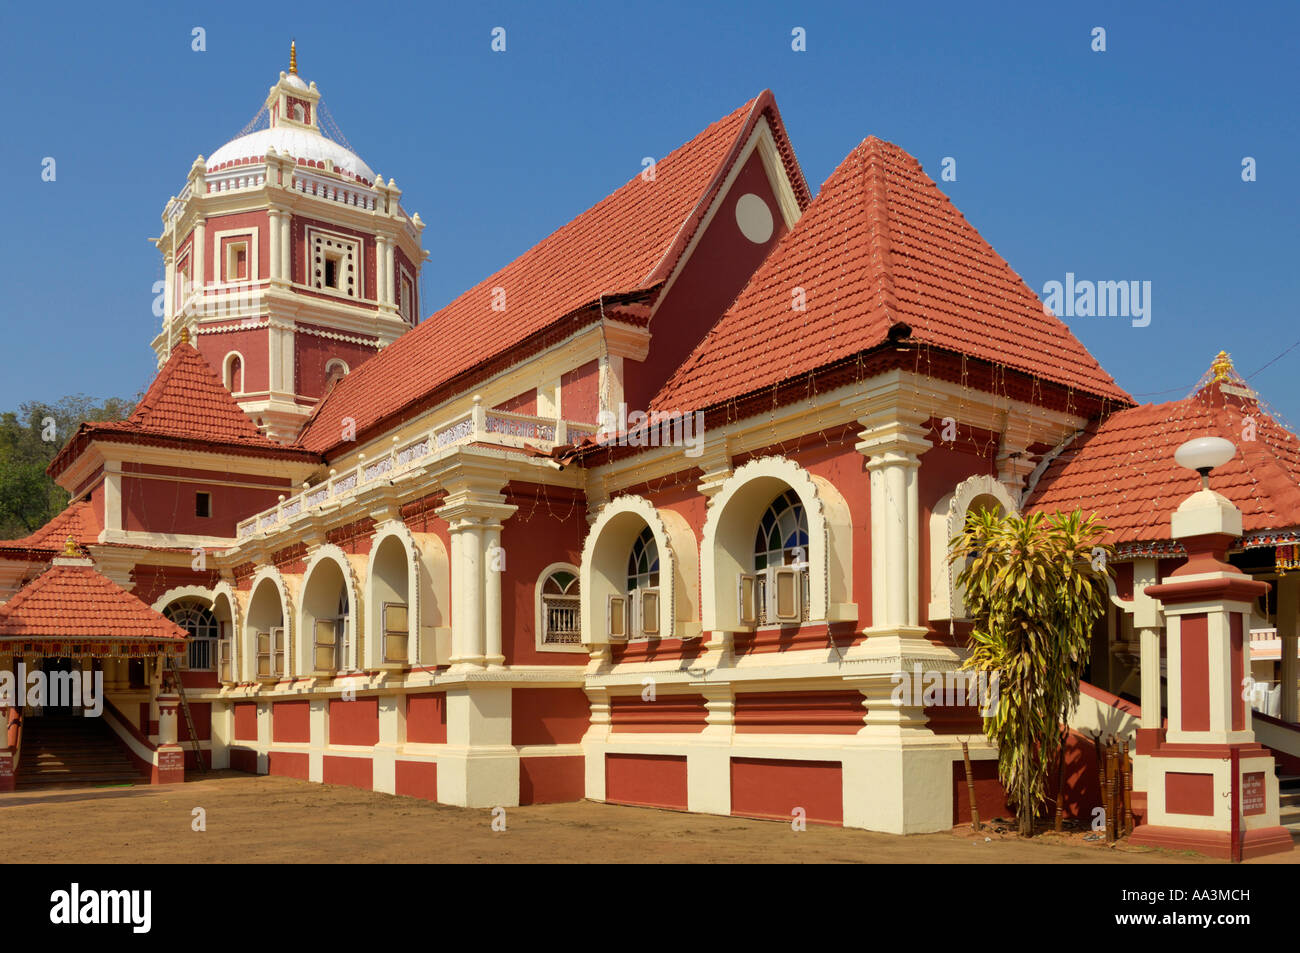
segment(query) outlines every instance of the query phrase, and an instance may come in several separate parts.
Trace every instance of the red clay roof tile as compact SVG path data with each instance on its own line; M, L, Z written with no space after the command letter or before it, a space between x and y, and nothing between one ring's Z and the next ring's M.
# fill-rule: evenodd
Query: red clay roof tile
M782 239L724 316L651 403L658 409L701 409L767 387L884 343L893 324L909 325L912 340L1003 365L1098 396L1132 402L1062 322L1046 312L1035 294L964 218L909 154L872 136L859 145L832 174L793 230ZM795 310L795 296L802 291L804 310Z
M1201 487L1198 475L1176 464L1173 453L1181 443L1198 436L1220 436L1233 442L1239 453L1211 474L1211 488L1228 498L1242 511L1244 533L1300 527L1300 439L1265 411L1239 377L1224 383L1211 380L1182 400L1125 409L1091 425L1050 464L1033 490L1028 509L1045 511L1081 509L1099 514L1112 531L1108 541L1118 544L1169 541L1171 515L1180 503ZM1253 430L1255 439L1244 439Z
M57 560L52 567L22 588L0 608L0 638L29 638L100 639L175 642L188 637L184 630L89 566L60 564Z
M25 537L8 541L0 541L0 550L17 549L62 552L67 538L71 536L77 544L83 547L97 542L103 527L95 506L89 499L71 504L41 527Z

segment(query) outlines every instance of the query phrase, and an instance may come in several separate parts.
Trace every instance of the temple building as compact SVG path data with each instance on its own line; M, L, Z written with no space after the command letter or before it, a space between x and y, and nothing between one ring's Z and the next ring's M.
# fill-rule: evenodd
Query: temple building
M322 126L321 93L298 77L295 61L271 89L255 129L194 162L181 194L167 202L159 239L168 282L155 381L126 422L83 424L49 468L73 500L46 528L0 548L0 668L104 671L106 723L141 774L176 781L180 762L326 782L480 808L583 799L748 817L807 820L903 834L946 830L969 816L961 740L969 740L981 811L1008 811L976 706L896 698L897 672L958 670L970 628L947 548L972 510L1099 512L1117 549L1111 606L1097 630L1076 728L1137 739L1137 810L1159 772L1170 686L1192 691L1167 670L1170 608L1148 593L1189 562L1173 519L1199 480L1174 462L1174 449L1194 436L1226 436L1238 451L1209 481L1242 518L1223 558L1269 590L1238 609L1233 674L1256 680L1236 734L1215 740L1277 761L1255 847L1280 850L1278 801L1300 764L1296 669L1300 584L1300 443L1220 355L1192 395L1168 404L1139 406L969 223L909 153L871 136L854 148L816 193L806 183L771 91L741 105L441 309L419 321L422 222L399 205L400 192ZM124 646L85 622L130 598L150 635ZM70 630L24 633L7 622L45 589ZM20 785L47 780L12 737L0 765ZM1202 782L1172 781L1167 809L1197 815ZM1093 805L1080 768L1070 811L1085 818ZM28 706L25 727L50 716Z

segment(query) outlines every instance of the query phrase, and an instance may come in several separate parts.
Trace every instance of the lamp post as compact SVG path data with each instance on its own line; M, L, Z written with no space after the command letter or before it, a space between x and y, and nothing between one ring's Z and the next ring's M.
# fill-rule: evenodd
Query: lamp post
M1210 487L1210 473L1236 456L1234 444L1219 437L1201 437L1182 444L1175 453L1177 463L1201 475L1201 489L1183 501L1171 518L1171 534L1186 550L1187 562L1145 592L1162 603L1167 629L1167 725L1143 739L1149 756L1147 815L1130 839L1134 843L1193 851L1234 860L1292 849L1290 833L1279 825L1279 793L1271 753L1255 741L1242 685L1248 672L1246 629L1253 601L1270 588L1268 583L1253 580L1226 561L1227 549L1242 533L1242 514L1230 501Z

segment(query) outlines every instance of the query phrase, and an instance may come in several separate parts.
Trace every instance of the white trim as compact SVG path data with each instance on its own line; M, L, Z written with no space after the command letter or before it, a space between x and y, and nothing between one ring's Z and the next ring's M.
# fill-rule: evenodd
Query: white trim
M227 389L231 392L232 396L241 396L247 393L245 386L247 375L247 363L240 351L232 350L225 355L222 362L222 378ZM240 360L240 372L239 389L235 390L230 373L230 365L231 359L236 357Z
M678 637L675 614L679 585L677 560L668 530L656 508L642 496L626 495L604 504L584 543L580 575L581 619L584 646L607 644L606 601L610 594L625 594L627 558L633 542L646 525L650 528L659 552L660 566L660 592L667 590L667 597L660 600L660 631L657 638Z

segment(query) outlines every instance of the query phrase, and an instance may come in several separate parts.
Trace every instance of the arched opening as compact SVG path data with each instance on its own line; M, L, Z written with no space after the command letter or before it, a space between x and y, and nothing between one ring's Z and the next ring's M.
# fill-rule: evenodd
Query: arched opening
M305 582L302 597L302 637L305 671L317 675L329 675L352 668L354 615L349 588L342 566L332 558L324 558L315 564Z
M327 392L338 380L340 380L349 373L349 368L347 364L340 359L332 359L326 364L325 371L325 388Z
M808 620L810 608L809 537L807 513L794 489L785 489L767 506L759 519L754 538L752 572L741 576L739 603L742 624L753 625L800 623Z
M582 639L580 574L578 568L567 564L554 564L542 572L537 586L536 647L543 651L568 651L581 650Z
M286 675L286 636L284 610L281 594L273 579L265 577L256 585L248 607L245 642L252 657L251 670L259 681L274 681Z
M372 616L367 630L375 634L375 639L369 639L368 663L383 668L403 668L412 662L411 613L410 590L411 560L402 539L395 535L383 538L373 551L368 577L369 587L368 605Z
M236 352L232 352L226 356L224 375L226 387L233 394L244 393L244 375L241 355Z
M581 637L585 645L674 636L680 627L683 638L692 626L674 622L674 604L684 602L683 611L689 611L690 597L682 598L684 585L664 520L649 502L639 497L624 497L606 505L584 544L579 600L581 607ZM689 528L679 531L685 546Z
M218 592L214 598L212 610L217 626L217 659L216 664L219 682L226 685L233 684L239 679L239 658L235 608L230 595L225 592Z
M214 671L217 655L218 626L216 617L208 603L196 598L185 598L169 604L163 611L163 616L187 631L190 639L184 667L192 671Z
M966 619L964 597L957 580L962 569L974 557L968 556L962 565L950 562L952 540L964 531L971 516L978 513L987 512L1003 515L1017 512L1017 505L1005 487L991 476L981 475L966 479L936 504L930 519L929 547L930 553L930 599L927 615L930 621Z
M762 625L794 626L807 622L840 622L857 620L857 605L853 598L853 524L847 503L833 486L786 458L766 457L748 462L729 477L710 505L701 552L702 576L711 586L703 607L703 624L706 631L746 631Z

